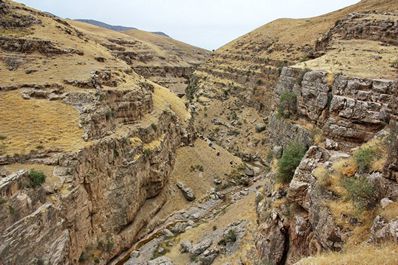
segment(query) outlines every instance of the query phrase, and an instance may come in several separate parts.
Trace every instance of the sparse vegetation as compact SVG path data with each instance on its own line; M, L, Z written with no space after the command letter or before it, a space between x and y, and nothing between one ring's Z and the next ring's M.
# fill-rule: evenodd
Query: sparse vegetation
M221 245L227 245L228 243L232 243L236 242L237 238L237 235L235 231L236 230L230 229L227 233L223 235L223 237L219 242L218 244Z
M109 235L105 241L99 241L98 244L97 248L102 251L108 253L110 253L112 250L114 246L114 243L111 237Z
M278 108L278 112L277 112L279 116L285 118L289 118L297 114L297 98L296 94L291 91L286 91L281 94L280 98L280 102Z
M153 124L152 122L151 127L154 131L157 131L157 125L154 123Z
M190 170L192 172L196 171L203 172L204 172L204 168L203 165L202 165L196 164L198 165L191 165Z
M356 206L360 209L368 209L374 207L377 202L377 193L375 188L373 184L364 176L360 176L356 177L346 178L343 181L343 185L347 192L347 198L353 201Z
M33 169L29 171L29 176L32 187L35 188L40 186L44 183L46 178L45 174L41 171L38 171Z
M300 163L305 154L306 150L306 147L302 144L298 142L294 141L289 144L284 150L283 154L281 158L278 162L278 168L277 181L283 183L289 183L291 180L294 174L294 172L297 167Z
M186 95L187 99L192 100L194 97L194 95L198 89L198 79L194 76L192 77L191 78L189 84L186 89Z
M398 59L394 60L391 64L391 67L396 68L398 69Z
M358 167L359 172L362 173L369 171L373 162L377 159L378 155L378 151L376 148L372 147L362 147L354 153L354 159Z
M114 111L112 110L108 110L106 113L106 120L109 120L114 117Z
M332 182L328 172L326 168L324 167L319 167L314 170L313 174L317 179L317 183L318 187L322 190L326 190L327 188L331 186Z
M148 148L147 148L143 149L144 158L145 157L149 157L151 154L151 150Z

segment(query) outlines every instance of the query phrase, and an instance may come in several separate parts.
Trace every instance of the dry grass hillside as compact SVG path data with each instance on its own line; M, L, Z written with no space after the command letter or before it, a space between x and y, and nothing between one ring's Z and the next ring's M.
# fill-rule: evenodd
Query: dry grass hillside
M294 61L301 60L306 54L305 46L310 47L339 20L351 13L356 12L376 11L379 12L398 12L397 2L394 0L385 0L381 1L375 0L364 0L359 3L346 8L317 17L312 18L294 19L290 19L284 18L276 20L261 27L227 44L216 52L221 54L227 52L230 54L243 51L244 55L252 56L254 58L259 57L265 59L284 61L282 60Z
M139 74L159 84L168 88L178 95L184 95L190 77L195 68L200 64L206 61L209 56L209 51L195 47L173 39L169 37L139 30L130 30L122 32L118 32L82 22L70 20L69 23L88 36L102 46L107 48L114 56L124 61L128 64Z
M258 141L264 134L255 134L253 138L247 134L253 130L253 124L246 121L255 120L255 123L263 123L258 119L238 115L243 106L266 117L275 110L276 99L274 91L283 67L293 65L297 68L328 71L333 75L342 74L351 77L395 80L398 75L396 65L398 50L396 43L396 29L389 27L391 33L383 31L386 24L397 25L398 2L393 0L368 0L315 18L292 19L282 18L267 24L229 43L217 50L209 60L195 71L193 81L189 89L191 100L197 113L196 128L206 136L215 139L220 144L232 151L230 144L239 147L242 154L255 153L268 147L264 141ZM263 161L267 153L262 153ZM335 31L328 32L338 25ZM379 38L378 34L384 36Z
M169 37L139 30L130 30L122 32L118 32L82 22L72 20L68 20L69 23L75 27L98 41L98 43L104 44L105 46L114 44L123 46L125 48L124 52L134 52L138 54L144 54L148 57L142 60L133 58L133 67L138 65L165 66L192 66L202 63L207 56L208 51L187 44L173 39ZM118 39L121 43L116 43Z

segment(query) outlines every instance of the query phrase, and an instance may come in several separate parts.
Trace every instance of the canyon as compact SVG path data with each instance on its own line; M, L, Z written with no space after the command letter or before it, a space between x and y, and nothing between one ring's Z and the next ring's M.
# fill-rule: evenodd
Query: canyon
M32 264L191 265L230 264L278 265L343 264L396 264L398 257L398 5L396 0L363 0L356 4L322 16L305 19L278 19L255 30L212 52L183 43L164 35L133 29L117 31L78 21L60 18L9 0L0 1L0 265Z

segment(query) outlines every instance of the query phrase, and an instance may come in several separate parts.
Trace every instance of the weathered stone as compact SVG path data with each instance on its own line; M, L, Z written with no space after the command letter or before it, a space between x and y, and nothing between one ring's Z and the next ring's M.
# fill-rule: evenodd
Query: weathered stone
M170 258L163 256L161 257L160 257L150 261L148 261L147 265L174 265L174 264L170 259Z
M190 253L195 256L197 256L201 254L212 245L213 241L210 239L205 239L192 246Z
M274 158L279 159L282 157L283 151L283 147L278 145L277 145L273 147L272 152Z
M190 188L186 186L181 182L177 182L177 186L181 191L186 200L190 201L194 201L196 198L191 188Z
M384 242L390 240L397 242L398 240L398 219L396 219L389 221L384 218L381 216L377 216L374 220L371 230L371 232L370 241L380 243L380 242Z
M255 128L257 133L259 133L265 131L267 127L266 124L262 123L257 123L259 124L256 124Z
M192 249L192 243L189 241L184 240L184 242L183 240L180 244L180 249L181 253L190 253Z
M388 198L383 198L380 202L381 207L384 209L389 206L389 205L393 203L393 201Z

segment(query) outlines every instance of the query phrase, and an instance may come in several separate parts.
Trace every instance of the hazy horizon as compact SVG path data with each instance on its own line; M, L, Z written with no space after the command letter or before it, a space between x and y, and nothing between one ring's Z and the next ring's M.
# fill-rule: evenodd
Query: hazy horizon
M359 2L358 0L339 0L323 2L312 0L269 0L265 1L257 0L204 0L200 1L190 0L183 1L179 0L137 0L133 3L127 0L101 1L88 0L84 1L71 0L64 2L53 0L17 0L19 2L40 10L48 12L63 18L80 19L91 19L100 21L108 24L132 27L147 31L161 31L176 39L192 45L212 50L217 48L277 18L303 18L321 15L350 5Z

